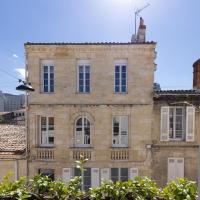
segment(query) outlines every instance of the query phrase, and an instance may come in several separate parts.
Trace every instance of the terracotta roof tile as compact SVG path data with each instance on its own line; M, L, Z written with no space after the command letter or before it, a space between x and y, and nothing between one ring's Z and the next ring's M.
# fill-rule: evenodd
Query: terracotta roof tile
M194 90L190 89L192 90L156 90L154 91L154 95L200 95L200 90Z
M0 152L13 152L17 153L24 152L26 148L25 128L26 127L17 125L0 124Z

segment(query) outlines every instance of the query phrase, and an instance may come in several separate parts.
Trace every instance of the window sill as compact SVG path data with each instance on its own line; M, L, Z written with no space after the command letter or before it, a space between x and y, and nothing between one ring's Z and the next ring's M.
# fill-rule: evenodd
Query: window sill
M120 148L130 148L127 146L111 146L111 149Z
M118 95L116 94L121 95L125 95L129 93L127 92L114 92L114 94L115 94Z
M40 94L55 94L55 92L40 92Z
M35 148L41 148L54 149L56 147L54 146L44 146L40 145Z
M91 149L95 147L89 146L72 146L74 147L70 147L70 149L75 149L79 148L79 149L83 148L87 149L85 148Z
M76 92L76 94L84 94L82 95L86 94L84 95L91 94L91 92L90 92Z

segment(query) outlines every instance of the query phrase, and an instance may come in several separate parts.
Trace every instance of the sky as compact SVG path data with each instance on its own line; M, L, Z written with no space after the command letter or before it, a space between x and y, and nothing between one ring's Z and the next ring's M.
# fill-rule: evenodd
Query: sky
M155 73L155 82L158 82L163 90L168 89L192 89L193 68L192 65L200 56L200 17L199 12L200 4L200 0L0 0L0 91L18 94L15 88L18 84L18 79L23 77L23 70L25 66L24 51L24 43L29 41L32 42L130 42L131 36L134 32L134 14L135 10L144 6L149 2L150 6L144 9L140 14L144 19L144 21L147 26L147 40L157 42L157 57L155 61L157 64L157 70Z

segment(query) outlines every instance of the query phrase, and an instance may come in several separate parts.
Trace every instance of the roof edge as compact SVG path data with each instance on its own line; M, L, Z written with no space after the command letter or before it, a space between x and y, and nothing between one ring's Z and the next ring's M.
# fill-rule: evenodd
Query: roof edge
M24 43L24 46L33 45L140 45L153 44L157 44L157 43L153 41L148 41L150 42L82 42L84 43L80 42L81 43L77 42L78 43L74 42L53 42L55 43L51 42L28 42Z

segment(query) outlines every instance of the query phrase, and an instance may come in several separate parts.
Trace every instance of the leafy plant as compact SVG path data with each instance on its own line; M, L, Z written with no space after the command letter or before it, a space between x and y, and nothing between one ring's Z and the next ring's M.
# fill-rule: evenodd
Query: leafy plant
M162 195L164 197L171 200L193 200L197 199L197 185L196 183L192 181L187 181L189 180L182 178L180 178L175 181L169 182L165 188L163 188Z

